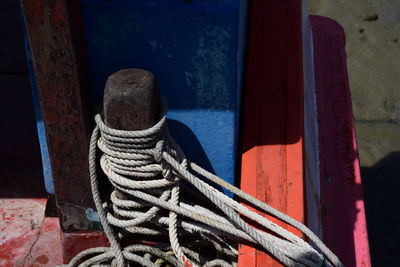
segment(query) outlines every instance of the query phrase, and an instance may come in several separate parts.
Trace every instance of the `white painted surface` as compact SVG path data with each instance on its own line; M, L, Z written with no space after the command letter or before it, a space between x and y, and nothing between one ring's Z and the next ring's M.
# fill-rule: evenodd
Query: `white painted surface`
M304 110L305 116L304 120L305 132L305 177L307 205L307 219L309 228L320 237L322 237L322 226L320 212L320 171L319 166L320 162L319 157L319 148L318 125L316 99L316 92L314 75L313 46L312 33L309 18L308 8L306 0L304 0L302 13L303 53L304 77Z

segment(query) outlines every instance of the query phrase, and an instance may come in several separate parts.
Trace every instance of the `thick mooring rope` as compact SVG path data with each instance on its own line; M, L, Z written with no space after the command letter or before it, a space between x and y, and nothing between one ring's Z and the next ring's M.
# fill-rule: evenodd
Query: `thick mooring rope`
M100 115L95 116L96 125L91 138L89 159L91 183L94 200L102 226L111 246L88 249L77 255L67 266L179 266L236 266L238 252L236 246L238 242L250 244L264 250L286 266L344 266L337 257L304 225L233 186L188 160L178 145L168 133L166 122L166 106L164 102L162 115L158 123L150 129L139 131L127 131L112 129L105 125ZM320 252L300 238L217 190L212 183L228 190L250 205L291 225L302 231ZM110 195L110 201L102 202L100 195L96 159L97 147L102 151L100 166L114 188ZM181 190L185 190L187 198L181 197Z

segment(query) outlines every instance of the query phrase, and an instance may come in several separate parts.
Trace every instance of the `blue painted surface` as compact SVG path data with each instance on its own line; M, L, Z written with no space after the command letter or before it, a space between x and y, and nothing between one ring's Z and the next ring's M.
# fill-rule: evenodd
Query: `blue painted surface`
M149 70L156 75L161 93L168 101L171 134L175 137L186 153L187 157L219 175L230 183L234 183L238 121L240 102L240 93L243 65L243 55L246 24L247 0L149 0L145 1L135 0L119 0L115 1L97 0L81 0L82 5L92 86L91 93L95 104L101 103L105 81L110 74L122 68L141 68Z
M23 18L20 13L20 18L24 40L25 51L26 53L27 63L30 79L34 109L35 116L39 142L41 154L42 165L43 171L43 175L45 182L46 191L50 194L54 194L54 188L52 172L50 160L47 143L46 135L41 111L39 98L37 85L35 75L32 58L26 31L25 24L23 21Z
M91 83L90 93L93 105L99 106L102 101L104 84L108 76L119 69L128 68L141 68L149 70L156 75L162 95L167 99L169 110L169 125L171 133L182 147L189 159L222 177L230 183L234 182L237 137L240 102L240 92L244 62L244 51L247 10L247 0L92 0L81 0L86 36L86 41ZM41 121L39 102L36 98L38 128L44 167L46 186L49 193L54 193L51 171L43 125ZM33 87L35 87L34 72L31 73Z

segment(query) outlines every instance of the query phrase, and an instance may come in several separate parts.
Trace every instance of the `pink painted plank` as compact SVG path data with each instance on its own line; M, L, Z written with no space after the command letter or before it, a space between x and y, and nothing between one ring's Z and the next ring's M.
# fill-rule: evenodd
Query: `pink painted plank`
M318 16L311 16L311 21L314 43L314 53L315 73L320 142L320 149L321 197L322 221L324 242L335 252L346 266L371 267L362 187L356 139L352 109L351 97L347 73L345 47L345 34L341 26L333 20Z

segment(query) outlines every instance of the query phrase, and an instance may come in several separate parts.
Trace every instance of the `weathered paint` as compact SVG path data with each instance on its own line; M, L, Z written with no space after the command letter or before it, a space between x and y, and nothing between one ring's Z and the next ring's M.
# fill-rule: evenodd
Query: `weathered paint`
M234 183L236 146L240 100L240 94L243 64L243 54L246 24L246 10L247 0L234 0L216 1L212 0L192 1L173 0L129 1L82 0L82 5L91 78L91 96L95 105L101 103L105 79L112 73L123 68L143 68L155 74L162 94L168 102L171 134L175 137L189 158L232 183Z
M60 230L58 218L45 218L44 213L46 203L46 199L2 199L0 202L0 214L2 217L0 221L0 266L8 267L21 266L48 267L60 264L62 263L61 249Z
M45 209L47 199L0 199L0 266L9 267L21 266L46 267L52 267L69 261L78 253L88 248L99 246L109 246L107 239L102 231L82 231L70 233L65 233L60 230L59 218L53 218L45 217Z
M21 16L21 22L23 34L24 39L25 51L27 62L28 70L30 74L29 76L32 93L32 98L34 107L34 111L38 136L41 155L43 175L44 180L45 184L46 190L50 195L55 193L49 152L47 143L44 123L40 105L39 94L37 86L36 79L34 73L34 69L31 52L27 34L25 24Z
M327 246L333 250L346 266L371 267L363 194L352 109L351 97L347 73L345 46L345 34L342 27L336 22L327 18L316 16L311 16L311 22L313 33L316 77L317 101L320 142L320 159L322 220L323 230L323 239Z
M63 261L67 263L71 261L71 259L75 256L80 252L87 249L95 247L109 247L110 245L106 237L102 231L80 231L76 232L70 232L72 233L64 232L61 233L61 243L63 248L62 255Z
M51 171L54 182L54 191L63 229L70 230L91 228L91 222L87 220L84 210L94 206L90 192L88 162L89 125L87 117L87 104L85 96L85 81L82 47L78 43L83 38L79 35L83 30L79 25L79 3L75 1L43 1L21 0L23 19L30 51L27 55L32 57L29 61L35 68L30 68L32 80L40 96L39 100L42 122L38 119L41 146L44 151L43 160L46 173ZM51 182L47 180L48 188L52 188ZM48 163L49 157L51 162L51 169ZM73 14L73 20L68 19ZM52 178L49 174L45 178ZM43 124L45 129L45 137L43 129Z
M241 189L294 218L300 221L304 221L305 211L303 175L303 135L304 131L303 108L303 73L301 23L301 1L296 0L276 1L255 0L250 3L249 37L248 42L246 80L244 95L242 139L242 166ZM239 254L238 265L244 267L269 266L281 266L278 262L265 253L254 248L241 244L239 248ZM296 234L300 235L299 231L279 222L277 223ZM276 218L271 220L277 222Z
M100 223L99 215L98 212L91 208L87 208L89 209L86 209L85 213L88 220L92 222L96 222Z
M240 90L246 22L246 0L227 1L193 1L189 3L181 1L149 1L145 3L138 1L81 1L85 11L87 46L90 50L89 61L91 67L92 101L95 107L101 99L105 78L115 70L128 66L142 67L155 71L160 81L162 91L170 104L171 132L181 138L180 142L190 158L233 183L234 176L235 151L240 99ZM25 0L21 1L24 17L24 29L26 33L28 62L32 84L45 181L47 191L52 194L56 193L63 227L70 230L82 228L86 229L94 226L85 211L92 206L87 176L87 155L87 138L86 103L81 97L86 94L81 88L88 88L81 83L85 57L81 53L79 29L79 9L74 6L77 2L70 4L58 2L51 3ZM69 58L70 65L54 58ZM73 133L61 134L69 131L71 127L75 129ZM58 187L54 187L53 179L57 181ZM68 21L68 15L75 18ZM50 53L44 53L44 46ZM77 139L80 144L73 145ZM83 159L76 162L77 157ZM61 160L65 155L68 159ZM77 179L81 182L72 182Z

